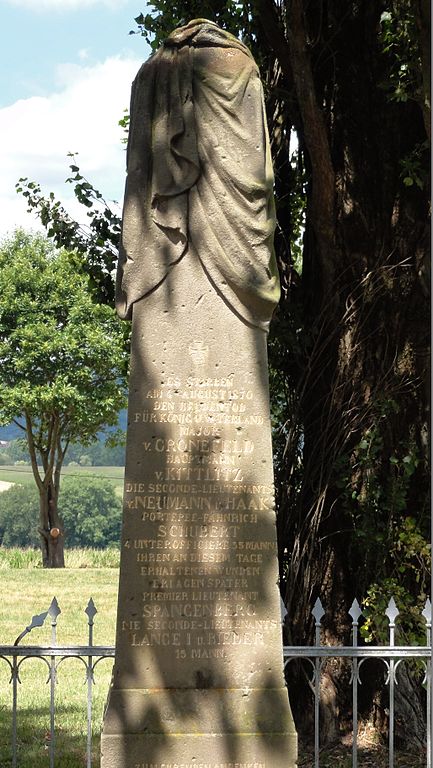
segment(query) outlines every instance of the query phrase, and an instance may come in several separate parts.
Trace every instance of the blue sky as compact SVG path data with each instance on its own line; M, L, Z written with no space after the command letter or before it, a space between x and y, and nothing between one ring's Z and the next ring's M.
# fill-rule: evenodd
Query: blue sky
M117 123L129 103L130 85L140 65L151 53L141 36L127 34L135 26L134 17L147 9L141 0L0 0L0 237L17 226L36 229L37 221L25 210L25 201L15 193L15 183L20 176L26 176L40 183L45 192L54 191L74 216L83 216L73 198L70 185L63 184L68 172L67 152L76 150L82 171L108 197L120 200L123 195L125 151L120 142L121 130Z

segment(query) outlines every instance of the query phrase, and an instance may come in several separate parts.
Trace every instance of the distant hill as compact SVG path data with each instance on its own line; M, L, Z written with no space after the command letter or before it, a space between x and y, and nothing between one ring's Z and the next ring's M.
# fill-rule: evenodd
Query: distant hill
M6 426L0 426L0 441L10 441L24 436L23 431L18 428L15 424L11 424ZM119 412L119 416L118 425L121 429L126 430L127 422L127 413L126 409Z
M15 424L11 424L7 426L0 427L0 441L7 441L9 442L20 437L23 437L24 433Z

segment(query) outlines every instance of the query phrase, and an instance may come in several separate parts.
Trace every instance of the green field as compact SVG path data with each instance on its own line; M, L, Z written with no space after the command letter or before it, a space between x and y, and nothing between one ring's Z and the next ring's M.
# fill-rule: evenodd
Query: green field
M62 612L58 618L57 644L88 644L88 619L84 611L91 596L97 608L94 627L94 644L107 645L114 644L117 600L118 570L114 568L70 568L59 570L25 569L3 569L1 573L2 597L0 632L0 644L13 644L18 635L29 625L33 615L46 611L55 595ZM48 746L50 737L48 669L45 663L39 659L29 659L23 662L20 672L21 683L18 687L18 738L19 752L18 767L23 768L46 768L49 764ZM59 665L56 692L56 768L81 768L85 767L86 735L86 686L84 665L79 660L67 659ZM7 768L12 765L10 748L12 691L8 664L0 658L0 767ZM93 767L99 766L99 737L103 709L107 695L111 673L112 661L108 659L100 661L95 670L93 731ZM43 627L34 629L24 640L25 644L46 645L50 643L51 627L48 617Z
M124 467L114 466L97 466L93 467L69 466L65 466L62 470L62 477L75 476L87 476L102 477L110 480L113 484L118 492L122 493L123 487ZM0 467L0 481L2 481L24 485L34 485L35 483L30 465L6 465Z

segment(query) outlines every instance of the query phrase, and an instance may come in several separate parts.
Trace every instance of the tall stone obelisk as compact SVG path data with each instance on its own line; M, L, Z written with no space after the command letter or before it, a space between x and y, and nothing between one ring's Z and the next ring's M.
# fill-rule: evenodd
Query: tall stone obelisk
M272 246L273 227L272 174L260 83L255 63L244 46L212 23L198 20L172 34L160 51L141 68L133 88L121 259L118 274L118 306L121 317L132 317L132 346L122 544L115 665L102 736L102 768L291 768L296 765L296 737L283 675L268 387L266 331L279 292Z

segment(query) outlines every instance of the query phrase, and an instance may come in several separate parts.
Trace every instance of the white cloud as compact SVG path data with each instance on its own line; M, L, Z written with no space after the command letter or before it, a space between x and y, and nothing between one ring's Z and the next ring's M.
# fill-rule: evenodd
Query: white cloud
M5 0L11 5L23 8L37 12L52 11L52 10L67 11L85 8L97 5L108 7L115 9L119 8L126 4L127 0Z
M62 65L57 71L58 92L46 97L34 97L16 102L0 111L0 166L2 170L0 178L0 235L18 226L34 227L34 218L25 213L25 201L15 193L15 184L22 175L40 183L44 192L53 191L71 213L86 221L85 211L75 205L72 186L63 183L69 174L67 152L78 152L78 163L83 174L108 198L118 199L123 195L125 155L124 148L120 141L122 134L118 121L129 104L131 83L141 63L138 59L116 57L92 67L81 66L74 64Z

